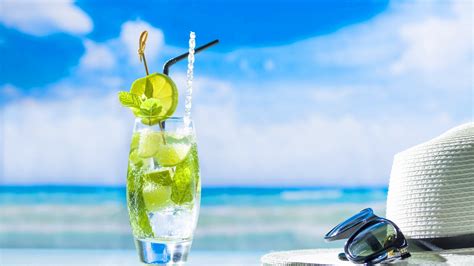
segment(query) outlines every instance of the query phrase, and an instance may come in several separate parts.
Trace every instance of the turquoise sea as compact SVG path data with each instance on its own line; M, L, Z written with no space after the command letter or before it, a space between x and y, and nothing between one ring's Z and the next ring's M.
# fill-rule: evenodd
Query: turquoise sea
M263 253L276 250L331 247L340 247L343 243L325 243L321 237L336 224L362 209L371 206L377 214L384 215L387 188L235 188L228 188L203 188L201 210L192 251L205 252L252 252ZM1 186L0 191L0 248L116 249L133 249L134 247L128 221L124 187L37 186L33 187L17 186Z

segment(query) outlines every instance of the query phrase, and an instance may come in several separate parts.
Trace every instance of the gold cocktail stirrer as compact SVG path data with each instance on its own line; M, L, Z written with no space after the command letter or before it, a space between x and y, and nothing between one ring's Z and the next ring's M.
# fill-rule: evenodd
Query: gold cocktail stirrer
M145 50L148 33L147 31L143 31L140 35L139 40L139 46L138 53L140 61L143 61L147 77L149 74L149 72L145 56ZM159 122L160 131L163 132L164 132L164 126L162 122ZM163 143L166 145L167 144L166 141L164 134L162 134Z
M139 39L139 47L138 51L140 62L142 62L143 61L145 69L147 75L149 75L149 72L145 56L145 50L148 33L147 31L143 31L140 36Z

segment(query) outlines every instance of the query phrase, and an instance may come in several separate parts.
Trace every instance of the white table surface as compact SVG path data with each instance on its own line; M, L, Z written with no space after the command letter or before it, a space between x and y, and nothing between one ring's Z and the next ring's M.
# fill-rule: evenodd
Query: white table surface
M134 250L82 250L68 249L64 250L46 249L0 249L0 265L5 266L18 266L16 265L41 266L45 265L52 266L64 266L68 265L79 266L88 266L92 265L109 266L131 266L144 265L139 263L137 255ZM340 261L337 256L341 249L313 249L311 250L299 250L275 252L269 253L265 255L257 252L210 252L197 251L191 252L187 266L225 265L246 266L251 266L262 265L266 266L273 265L283 266L287 265L296 266L319 265L355 265L351 263ZM406 265L432 264L441 265L474 265L474 250L469 253L463 254L448 254L420 253L413 253L410 259L398 262L397 264Z
M338 260L338 255L341 251L341 249L311 249L307 250L298 250L274 252L264 255L261 259L262 266L297 266L320 265L355 265L350 262ZM472 250L463 254L448 254L450 253L441 254L430 252L420 252L412 253L412 256L408 259L396 262L397 265L418 265L422 264L437 265L474 265L474 252Z
M138 257L135 250L92 250L60 249L0 249L0 266L15 266L19 265L24 266L71 266L90 266L94 265L103 266L140 266L145 265L138 262ZM186 266L228 265L243 266L255 266L260 265L259 260L263 253L239 252L231 252L191 251L188 262Z

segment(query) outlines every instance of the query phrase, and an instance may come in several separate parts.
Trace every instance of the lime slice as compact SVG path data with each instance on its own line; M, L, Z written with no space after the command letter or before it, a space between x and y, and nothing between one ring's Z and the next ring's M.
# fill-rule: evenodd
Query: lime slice
M138 150L134 150L130 153L129 157L129 161L131 165L135 169L141 169L145 171L146 170L152 168L153 164L153 159L149 158L143 158L138 155Z
M138 156L142 157L143 158L148 158L152 157L157 153L159 148L162 144L162 135L160 132L156 132L149 130L144 130L146 131L142 131L139 141L138 150Z
M170 134L166 134L165 138L167 143L159 146L157 151L154 157L161 166L169 167L177 165L185 159L190 150L191 146L191 142L189 137L182 137Z
M132 135L132 139L130 147L131 150L138 148L140 136L141 135L137 132Z
M163 74L158 73L154 73L145 77L135 80L132 85L130 92L141 97L144 93L148 98L154 98L159 100L162 105L162 109L158 117L168 117L172 115L176 109L178 102L178 91L176 86L174 82L167 76Z
M189 144L169 144L165 145L161 145L158 150L154 157L161 166L169 167L178 165L181 162L185 159L190 149L191 145Z
M138 154L137 150L134 150L130 152L129 159L130 163L131 163L136 166L142 166L138 164L143 164L142 161L142 160L138 155Z
M148 211L156 211L162 209L170 204L171 188L170 186L164 186L157 184L153 182L145 182L142 193L145 206Z
M170 204L171 189L170 185L172 184L171 174L170 169L163 168L156 171L153 171L145 174L144 179L144 183L142 192L145 205L148 211L156 211L165 207Z
M191 147L191 141L189 137L178 136L168 133L164 133L148 130L144 130L141 134L139 142L137 155L142 158L147 158L154 157L158 164L164 167L176 166L185 159ZM163 141L163 135L166 141L165 145Z
M153 183L164 186L168 186L171 185L172 181L170 169L172 168L162 168L160 169L155 171L149 172L145 174L145 180L150 183Z

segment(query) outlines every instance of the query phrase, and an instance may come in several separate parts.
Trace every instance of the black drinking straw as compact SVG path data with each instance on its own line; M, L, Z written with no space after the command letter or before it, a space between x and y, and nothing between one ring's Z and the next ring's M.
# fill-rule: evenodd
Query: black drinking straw
M182 54L174 58L170 59L164 64L163 69L163 74L164 74L168 76L169 72L169 68L176 63L186 58L189 54L189 52ZM204 50L220 42L219 41L218 39L215 40L210 42L195 49L195 53L199 53L199 52ZM164 129L165 127L165 121L162 121L160 124L160 128Z
M163 74L168 75L169 73L169 68L176 63L186 58L189 54L189 52L183 54L169 60L164 64L163 69ZM220 41L217 39L215 40L210 42L195 49L195 53L198 53L218 43Z

